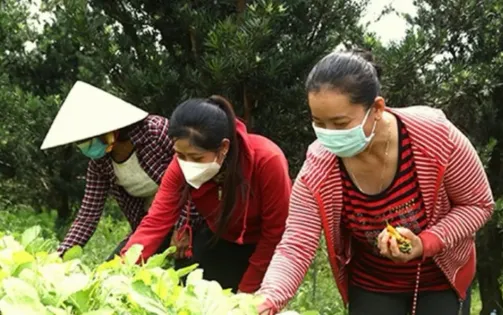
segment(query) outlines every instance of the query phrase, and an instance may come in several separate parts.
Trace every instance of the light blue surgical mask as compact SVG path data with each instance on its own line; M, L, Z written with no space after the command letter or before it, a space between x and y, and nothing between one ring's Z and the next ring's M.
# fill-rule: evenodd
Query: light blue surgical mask
M375 134L375 130L377 121L375 121L370 136L366 136L363 128L368 118L370 112L369 108L361 124L350 129L338 130L332 130L316 127L313 122L314 131L318 139L323 146L331 152L342 158L351 157L355 156L360 153L366 148L373 138Z
M108 145L104 144L100 139L96 138L92 138L92 139L83 143L78 144L77 146L84 155L94 160L100 159L106 155L106 152Z

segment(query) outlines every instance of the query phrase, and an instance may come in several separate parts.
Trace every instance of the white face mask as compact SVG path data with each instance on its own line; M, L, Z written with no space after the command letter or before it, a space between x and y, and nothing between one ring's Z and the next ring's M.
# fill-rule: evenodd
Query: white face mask
M178 161L183 174L187 183L196 189L198 189L205 183L214 177L220 171L221 165L216 162L216 157L213 162L207 163L200 163L184 161L178 158Z

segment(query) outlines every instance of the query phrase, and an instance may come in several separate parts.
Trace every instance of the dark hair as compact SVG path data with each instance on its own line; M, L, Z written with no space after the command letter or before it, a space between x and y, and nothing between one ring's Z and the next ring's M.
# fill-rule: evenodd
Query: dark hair
M334 52L329 54L322 59L314 66L309 75L306 82L306 88L308 92L317 92L324 88L338 90L339 92L348 94L352 103L357 104L362 104L368 107L373 103L375 98L380 94L380 78L382 71L380 67L375 63L371 52L359 49L348 52L338 53Z
M129 125L118 130L118 136L117 140L120 141L126 141L130 139L130 135L133 130L139 126L142 121Z
M222 140L226 138L230 140L230 147L222 168L225 173L224 178L223 187L222 202L217 221L217 230L215 234L215 239L221 236L226 229L227 224L235 210L237 193L240 188L244 199L244 182L240 162L239 146L236 129L236 117L231 104L224 98L220 96L212 96L207 99L191 99L184 102L178 106L172 114L169 127L168 134L172 139L188 139L191 145L210 151L217 151L220 147ZM182 191L182 197L179 207L185 206L189 196L189 186L186 184Z

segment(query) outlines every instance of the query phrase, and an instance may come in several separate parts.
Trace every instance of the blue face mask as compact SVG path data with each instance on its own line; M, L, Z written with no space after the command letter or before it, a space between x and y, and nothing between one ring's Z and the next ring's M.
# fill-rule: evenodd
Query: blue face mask
M102 141L97 138L92 138L92 139L83 143L77 145L77 146L81 151L84 155L94 160L100 159L106 155L106 152L108 145L104 144Z
M363 127L370 113L370 108L366 114L361 124L350 129L340 130L332 130L316 127L313 123L313 127L316 135L321 144L327 149L338 156L343 158L355 156L363 151L368 145L374 136L375 135L376 121L375 122L370 136L368 138L365 134Z

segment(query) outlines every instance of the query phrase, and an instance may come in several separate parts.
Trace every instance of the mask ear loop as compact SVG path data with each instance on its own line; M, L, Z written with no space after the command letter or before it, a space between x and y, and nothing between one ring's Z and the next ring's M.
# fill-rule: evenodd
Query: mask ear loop
M377 125L377 120L374 120L374 124L371 132L371 136L375 134L375 130Z
M372 139L375 135L375 130L377 126L377 120L374 120L374 123L372 128L371 133L368 137L366 136L367 141L371 141ZM362 130L365 124L370 114L371 108L373 107L369 108L361 125Z

